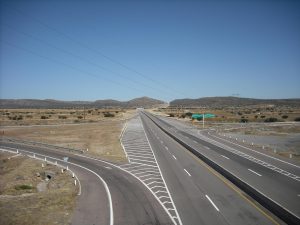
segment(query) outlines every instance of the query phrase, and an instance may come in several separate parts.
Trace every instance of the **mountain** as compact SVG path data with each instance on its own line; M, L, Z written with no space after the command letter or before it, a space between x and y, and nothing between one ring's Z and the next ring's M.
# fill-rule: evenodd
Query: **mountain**
M109 99L104 100L88 101L64 101L49 99L42 100L34 99L0 99L0 109L29 108L76 108L80 107L101 108L132 108L141 107L146 108L158 106L165 103L165 102L147 97L140 97L142 98L137 98L127 101L120 101Z
M159 105L164 104L165 104L165 103L159 100L147 97L142 97L140 98L136 98L131 100L126 103L127 105L125 106L130 107L142 107L146 108Z
M221 107L238 107L243 106L264 105L286 106L293 106L299 107L300 105L300 100L299 98L291 99L257 99L249 98L229 97L203 97L205 98L191 99L176 99L170 102L170 106L173 107L179 106L188 107L208 107L212 108Z

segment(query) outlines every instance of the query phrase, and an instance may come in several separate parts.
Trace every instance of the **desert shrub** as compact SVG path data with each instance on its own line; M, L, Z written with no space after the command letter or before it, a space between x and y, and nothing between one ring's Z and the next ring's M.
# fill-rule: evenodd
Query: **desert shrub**
M48 119L48 117L44 115L43 115L39 118L44 119Z
M33 187L29 185L16 185L15 188L17 190L29 190L33 189Z
M248 123L248 119L244 118L243 118L239 121L242 123Z
M293 120L296 121L300 121L300 117L297 117Z
M170 112L169 117L174 117L175 116L172 112L171 114Z
M22 115L18 116L17 115L13 116L9 116L9 119L12 120L23 120L23 116Z
M265 115L261 115L261 118L265 118Z
M192 115L192 113L190 112L188 112L184 114L188 117L191 117Z
M287 119L288 117L288 115L284 115L283 114L282 119Z
M277 118L271 117L266 119L265 118L264 122L276 122L279 120Z
M89 115L92 111L93 110L88 110Z
M33 118L33 116L31 115L26 115L26 118Z
M115 111L116 114L120 112L119 111Z
M255 117L256 120L258 117L258 115L253 116Z
M58 118L61 119L67 119L67 116L63 115L59 115Z
M77 116L78 119L83 119L83 116L79 115L81 116Z
M104 115L104 117L114 117L115 115L109 112L105 112Z
M243 115L243 113L242 112L238 112L238 115Z

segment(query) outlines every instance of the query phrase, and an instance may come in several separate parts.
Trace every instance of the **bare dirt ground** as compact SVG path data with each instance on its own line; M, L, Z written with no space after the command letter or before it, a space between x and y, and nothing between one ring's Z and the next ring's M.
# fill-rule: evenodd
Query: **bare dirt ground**
M238 138L240 140L244 140L251 143L252 142L256 144L261 146L263 145L267 147L274 152L274 151L279 154L289 157L289 154L294 154L298 159L300 155L300 123L276 123L272 124L248 124L241 127L229 128L224 129L223 132L226 132L234 138Z
M56 124L48 125L35 125L36 123L32 121L32 125L22 126L1 126L1 131L0 135L3 137L10 137L18 139L41 142L69 148L84 150L86 155L87 154L115 162L126 161L126 158L123 150L120 144L119 139L120 134L127 119L134 115L135 110L122 112L122 115L115 117L102 117L98 122L88 123L78 123L66 124L59 120L56 120ZM27 123L29 123L26 119L24 121Z
M205 129L209 128L216 129L222 133L226 133L233 138L237 138L239 142L243 143L243 139L248 144L253 142L256 147L267 153L278 154L285 157L290 157L292 153L293 159L300 160L300 122L294 122L294 119L300 116L299 109L289 110L291 109L281 109L273 110L273 112L264 112L261 108L259 112L260 114L275 117L281 115L287 115L286 122L265 123L258 117L259 121L247 123L241 123L237 122L242 117L237 113L233 115L227 110L221 111L208 111L210 112L219 113L215 115L225 115L223 119L230 118L230 122L222 121L221 117L205 119ZM173 119L180 121L193 126L200 130L203 129L202 121L192 121L189 117L182 118L179 113L178 117L174 115ZM167 112L156 110L152 110L155 114L167 117L171 117ZM250 116L252 121L255 121L255 115L260 115L255 113ZM238 112L242 112L241 108ZM264 145L264 151L262 148Z
M11 225L19 225L70 224L70 219L76 202L76 198L78 191L77 186L74 186L74 181L71 175L66 172L62 174L60 169L58 167L51 165L46 165L42 169L41 162L23 156L19 156L10 158L13 154L4 153L0 153L0 224ZM51 180L46 181L45 179L48 173L52 174Z

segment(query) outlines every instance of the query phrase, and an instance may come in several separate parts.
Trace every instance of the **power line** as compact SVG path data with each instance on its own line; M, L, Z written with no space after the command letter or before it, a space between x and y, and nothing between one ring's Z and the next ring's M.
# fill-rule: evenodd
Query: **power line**
M124 79L125 76L122 75L116 72L106 68L97 63L87 59L79 55L75 54L74 53L59 47L44 40L34 36L33 35L23 31L21 31L7 24L3 23L6 27L18 33L28 37L37 41L48 46L64 53L70 55L97 67L103 70L111 73L115 75ZM171 97L170 92L153 87L150 86L135 80L130 78L131 77L126 77L126 79L134 83L156 91L161 91L168 94ZM174 94L175 93L172 93L172 97Z
M98 54L110 61L140 76L141 77L159 85L165 88L167 88L167 90L171 90L175 91L175 93L185 96L185 94L184 93L180 93L178 90L174 89L168 85L162 83L149 77L144 75L143 73L139 72L131 67L128 66L104 54L100 51L96 49L92 48L84 43L79 41L67 34L45 23L37 18L22 11L21 10L14 7L8 6L9 7L14 10L20 14L29 18L45 27L50 30L68 39L84 48L85 48ZM173 91L172 94L174 94Z
M10 46L23 51L27 52L31 54L47 60L57 64L59 64L72 69L79 72L87 75L91 77L99 79L99 78L100 77L95 74L81 69L68 64L55 59L51 58L47 56L42 55L36 52L26 48L19 46L15 44L1 39L0 41ZM129 89L133 89L139 92L143 92L144 91L135 87L130 86L130 87L105 77L104 78L102 77L103 80L106 80L106 82L114 83L115 84L122 87L126 87Z

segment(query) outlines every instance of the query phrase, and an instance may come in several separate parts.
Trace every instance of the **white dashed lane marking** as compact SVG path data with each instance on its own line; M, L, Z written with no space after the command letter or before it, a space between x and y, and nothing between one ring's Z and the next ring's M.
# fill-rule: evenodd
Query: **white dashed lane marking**
M185 168L184 170L190 177L191 175Z
M220 155L224 158L229 159L229 158L223 155Z
M205 195L206 197L216 210L219 212L219 209L218 208L215 204L210 198L208 195Z
M258 176L262 176L262 175L250 169L248 169L249 171L257 175Z

